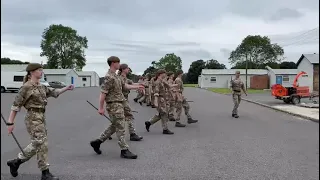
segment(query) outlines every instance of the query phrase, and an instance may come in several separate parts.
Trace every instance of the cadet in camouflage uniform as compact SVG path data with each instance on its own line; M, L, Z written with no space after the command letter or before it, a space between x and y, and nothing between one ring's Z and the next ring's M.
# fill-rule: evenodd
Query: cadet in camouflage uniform
M175 121L174 115L175 105L175 90L176 92L175 88L177 87L173 87L168 89L168 116L170 121ZM169 72L167 73L168 79L167 81L169 85L173 85L174 82L173 77L174 79L174 74L173 72Z
M178 70L177 72L177 76L174 82L174 84L176 84L178 85L176 95L176 113L177 115L176 122L175 126L178 127L184 127L187 125L179 123L181 115L183 106L184 107L189 107L189 106L184 96L183 95L183 90L184 90L182 78L183 72L182 70ZM188 110L186 111L185 109L185 112L188 117L188 124L195 123L199 121L197 120L193 120L189 114L189 108L185 108Z
M163 130L163 134L170 134L168 135L174 134L173 132L168 129L168 124L167 126L168 120L168 115L166 102L165 98L166 92L165 90L166 86L163 82L164 76L165 78L166 71L162 69L160 69L159 71L158 69L156 76L157 80L155 82L155 87L154 91L155 99L155 105L157 108L158 114L155 115L150 121L146 121L145 124L146 129L149 133L150 126L161 120Z
M48 149L47 134L45 114L45 110L47 103L47 97L53 97L57 98L61 94L68 90L72 90L73 86L71 85L61 89L54 89L50 87L46 87L39 82L43 74L43 70L41 65L37 63L31 63L26 67L27 74L24 80L24 84L23 85L16 96L12 106L10 115L7 124L9 133L13 133L12 132L14 128L14 123L17 112L20 112L21 107L25 107L27 111L25 118L25 122L27 130L31 137L31 142L23 151L18 154L18 158L13 160L8 161L7 164L10 168L10 172L13 177L16 177L18 174L18 169L21 164L27 161L35 155L37 155L38 167L42 172L41 180L56 180L60 179L51 174L49 170L48 157Z
M124 104L124 111L125 119L128 123L128 125L130 136L130 140L133 141L139 141L143 139L143 137L137 135L134 126L134 119L131 108L130 107L128 101L128 96L130 92L131 91L123 87L122 92L123 90L123 94L127 101ZM130 69L128 65L126 64L121 64L120 67L119 71L119 75L123 82L130 85L134 84L133 81L127 78L127 74L129 73Z
M129 85L122 81L120 77L116 73L120 66L120 59L115 56L110 56L107 61L110 68L104 79L104 82L102 83L100 96L99 101L99 111L98 109L99 114L104 115L104 102L106 102L106 108L112 123L104 132L102 132L99 138L90 142L90 144L94 150L97 154L101 154L100 145L108 139L115 132L118 138L118 143L121 149L121 154L119 155L123 158L134 159L138 156L129 151L128 146L125 140L125 118L124 109L126 100L122 92L123 88L129 89L136 89L143 88L143 86Z
M232 96L234 104L234 105L232 112L232 117L238 118L238 108L241 101L241 89L247 95L244 85L244 84L240 78L240 71L236 71L236 78L232 80L231 79L230 86L231 90L232 88Z
M138 100L142 98L145 94L145 91L143 90L139 90L141 89L137 90L137 94L136 98L133 99L135 100L133 101L138 102ZM139 84L143 84L144 82L144 77L142 76L140 76L138 82Z
M150 104L152 108L156 108L154 104L155 96L154 97L155 82L155 77L156 79L155 75L152 75L152 76L149 82L149 88L150 96L149 94L150 100Z

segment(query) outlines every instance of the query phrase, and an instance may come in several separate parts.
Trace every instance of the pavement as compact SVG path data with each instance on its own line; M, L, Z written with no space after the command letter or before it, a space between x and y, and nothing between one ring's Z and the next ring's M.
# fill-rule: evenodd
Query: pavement
M316 97L312 99L307 98L303 98L301 99L301 103L299 105L287 104L282 101L283 100L276 99L273 97L269 91L265 92L267 93L248 94L248 96L243 96L243 99L249 101L249 102L253 102L263 106L271 108L294 115L309 119L310 120L318 122L319 120L319 97ZM314 100L317 102L316 105L313 101Z
M192 116L200 120L198 124L189 125L185 128L175 128L173 122L169 123L169 128L175 132L174 136L162 135L161 124L157 124L151 127L151 132L145 132L144 121L152 117L156 111L147 107L143 107L131 101L132 109L140 112L135 114L137 133L145 138L140 142L128 142L131 151L138 154L138 159L134 160L120 159L120 152L116 138L107 141L102 145L103 155L96 155L89 145L89 141L97 137L109 124L108 120L98 114L85 100L90 100L93 104L98 104L99 88L79 88L71 92L67 92L57 99L50 99L46 113L49 138L49 149L50 171L64 180L202 180L264 180L268 179L277 180L319 180L319 126L314 122L243 101L240 106L239 111L240 118L236 119L231 117L231 111L233 104L230 96L221 95L197 88L186 88L185 96L194 102L190 103ZM11 179L7 165L6 160L15 158L19 150L12 138L7 135L6 128L2 122L1 129L1 180ZM33 180L40 179L40 175L35 158L21 166L17 180ZM24 112L18 114L16 121L15 134L23 146L27 145L30 141L23 122ZM7 118L15 94L5 93L1 95L1 111ZM186 121L187 117L183 116L182 121ZM131 94L130 100L134 97L135 93Z

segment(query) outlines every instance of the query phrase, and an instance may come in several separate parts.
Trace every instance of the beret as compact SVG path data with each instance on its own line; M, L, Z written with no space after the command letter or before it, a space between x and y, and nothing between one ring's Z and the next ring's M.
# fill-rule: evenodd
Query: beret
M43 67L41 64L37 63L32 63L28 64L28 66L26 68L26 70L27 72L34 71L40 68L44 68Z

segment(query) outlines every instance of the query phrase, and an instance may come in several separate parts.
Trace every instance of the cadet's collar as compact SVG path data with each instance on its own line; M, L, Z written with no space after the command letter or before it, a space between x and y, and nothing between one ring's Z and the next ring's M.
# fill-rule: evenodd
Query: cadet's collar
M27 82L29 85L35 86L39 86L40 84L40 82L34 82L30 80Z
M110 68L108 72L108 73L112 75L116 75L116 72L113 72Z

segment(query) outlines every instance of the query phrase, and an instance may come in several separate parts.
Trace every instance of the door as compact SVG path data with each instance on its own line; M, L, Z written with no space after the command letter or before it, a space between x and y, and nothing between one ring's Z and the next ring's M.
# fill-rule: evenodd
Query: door
M278 84L282 85L282 76L276 76L276 84Z
M71 77L71 84L74 84L74 77Z

